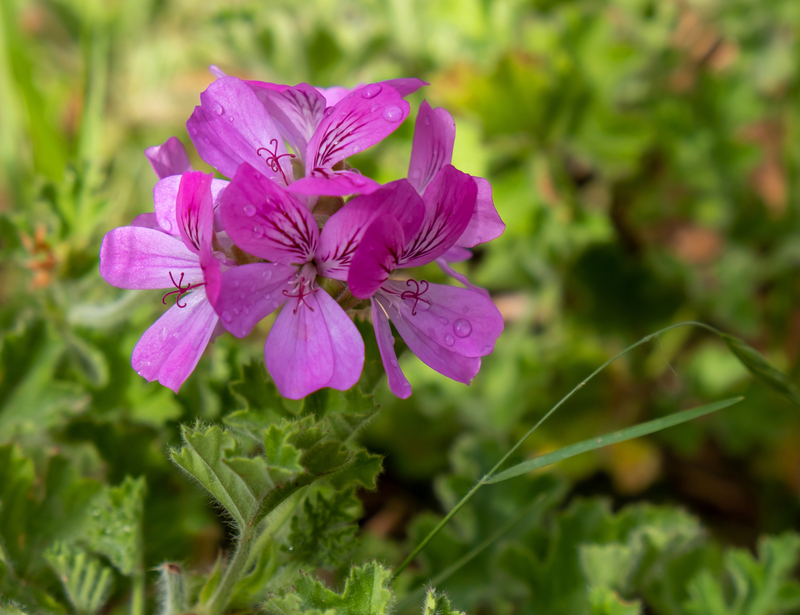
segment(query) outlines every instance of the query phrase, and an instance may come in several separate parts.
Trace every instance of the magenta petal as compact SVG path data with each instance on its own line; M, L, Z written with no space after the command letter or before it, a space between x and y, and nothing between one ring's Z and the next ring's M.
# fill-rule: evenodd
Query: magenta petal
M159 225L166 232L175 236L179 236L176 214L176 205L181 176L177 175L164 178L157 183L153 192L155 214ZM213 179L211 183L212 198L215 203L221 192L230 182L223 180Z
M404 98L420 89L422 87L430 84L418 78L399 78L380 82L383 84L394 88Z
M398 332L413 353L419 357L424 363L436 371L454 380L467 384L475 377L480 367L480 358L463 356L450 351L429 336L426 331L418 329L413 322L408 321L403 314L397 307L397 298L379 290L374 296L372 300L377 301L386 312L394 324Z
M247 81L249 85L264 105L284 137L289 143L297 155L301 157L305 155L307 145L321 121L326 107L326 98L310 85L301 83L293 87L279 86L273 84L255 81Z
M457 246L453 246L444 254L435 261L447 275L455 279L471 290L479 293L488 298L490 295L486 289L473 285L466 276L458 272L450 266L451 263L460 262L471 258L472 254L469 250Z
M386 313L377 301L373 300L371 304L373 325L383 365L386 373L389 386L393 394L400 398L405 399L409 397L412 391L411 386L399 366L394 347L394 339Z
M234 77L222 77L210 85L201 95L201 107L197 107L187 123L189 134L202 159L228 177L232 177L241 163L247 162L268 176L277 178L281 182L289 183L292 178L292 170L281 135L263 104L246 82ZM275 163L270 166L268 159Z
M240 338L247 336L258 322L278 308L287 299L281 292L289 288L288 281L297 275L297 267L270 263L254 263L234 267L224 272L221 277L220 291L213 302L215 309L220 316L223 326L234 335Z
M425 217L417 233L412 237L407 239L407 246L400 266L409 267L424 265L434 260L449 250L463 233L474 213L477 194L477 184L472 177L457 170L451 165L446 165L436 176L426 189L423 198L425 206Z
M361 374L365 358L365 348L363 340L357 328L351 319L333 298L323 291L318 291L315 296L321 313L325 320L327 331L330 336L334 362L334 369L331 378L325 386L340 390L347 390L356 384Z
M394 217L400 224L405 237L409 237L416 233L424 215L424 202L407 180L399 180L385 185L371 194L358 196L350 201L340 210L328 219L322 231L316 260L319 273L323 276L346 281L352 257L368 226L380 216L388 215Z
M222 194L220 201L220 215L225 230L238 247L251 254L273 262L285 264L303 264L313 259L319 242L319 230L314 217L306 207L290 194L247 164L242 164L229 186Z
M129 226L138 227L142 227L162 231L160 226L157 221L156 215L153 213L144 213L135 217Z
M371 297L389 277L396 267L404 244L404 233L399 223L392 215L381 215L367 229L353 255L347 280L351 293L356 297L363 299Z
M380 184L371 179L353 171L330 171L323 173L316 171L312 172L311 176L298 180L289 185L287 189L295 194L310 195L344 196L358 193L365 194L373 192L379 188Z
M176 217L181 238L188 249L199 255L202 244L210 247L213 236L214 215L211 188L212 175L197 171L183 174L180 181L176 204Z
M178 138L173 136L168 139L164 144L150 147L145 150L145 154L150 162L155 173L161 179L173 175L179 175L192 170L191 164L183 144Z
M409 105L394 88L371 84L355 90L334 106L325 112L325 116L308 145L305 159L306 165L306 177L311 177L314 169L329 170L337 163L347 157L360 152L379 142L398 128L409 112Z
M314 88L325 98L327 107L332 107L335 105L349 94L350 90L351 89L339 86L335 86L328 88Z
M451 115L443 108L432 109L426 100L422 102L416 121L408 175L410 183L422 194L428 185L443 167L451 163L455 137L455 123Z
M492 352L497 339L504 329L503 317L489 297L466 288L409 280L405 282L390 281L383 285L383 293L391 292L393 296L393 308L398 311L409 324L446 349L461 356L474 357L485 356ZM410 293L409 289L416 290L416 284L420 284L425 290L421 293Z
M218 322L217 316L207 299L201 287L182 298L185 308L174 305L145 332L135 347L132 356L132 366L136 372L150 382L156 380L177 393L180 387L196 366Z
M485 178L475 178L478 189L475 211L465 231L457 241L456 245L468 248L498 238L504 231L505 227L493 203L491 186Z
M203 282L203 274L197 255L188 250L181 240L158 230L142 227L121 227L112 230L104 236L100 252L100 273L105 281L116 287L130 289L159 289L170 288L176 284L171 281L170 274L177 281L184 275L182 286L191 285Z

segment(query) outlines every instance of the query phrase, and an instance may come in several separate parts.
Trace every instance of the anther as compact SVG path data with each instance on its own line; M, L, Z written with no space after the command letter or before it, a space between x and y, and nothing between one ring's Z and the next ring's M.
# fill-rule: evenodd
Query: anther
M416 315L417 306L420 301L426 304L430 307L432 303L428 300L421 297L428 290L429 286L428 282L424 280L418 282L413 279L406 280L406 285L409 286L413 283L415 284L415 290L411 291L405 291L400 295L402 300L409 299L414 299L414 304L412 308L412 316ZM424 289L420 291L420 287L421 283L425 285Z
M273 149L271 150L266 147L259 148L256 153L260 158L260 153L262 150L267 152L269 156L265 158L265 162L270 169L274 172L280 172L283 179L284 183L288 185L288 182L282 168L279 163L279 159L287 156L291 158L295 158L294 154L284 153L286 154L277 155L278 141L277 139L271 139L270 144Z
M178 282L176 283L170 270L169 275L173 285L177 288L175 290L168 292L162 297L162 304L166 305L166 297L177 293L176 304L179 308L185 308L187 304L180 304L181 297L186 293L192 290L205 285L205 283L201 283L193 285L187 284L187 287L183 288L182 284L184 277L184 272L181 272Z

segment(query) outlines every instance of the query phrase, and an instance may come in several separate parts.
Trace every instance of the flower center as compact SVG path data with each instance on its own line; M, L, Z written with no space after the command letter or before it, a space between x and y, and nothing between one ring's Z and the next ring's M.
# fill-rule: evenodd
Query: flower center
M315 310L307 303L306 298L317 292L320 288L315 284L316 274L316 269L311 263L305 263L298 273L296 285L293 291L285 290L281 293L288 298L297 298L298 300L292 314L296 314L301 304L313 312Z
M277 139L270 139L270 145L272 146L272 150L266 147L262 147L257 150L257 155L261 156L260 151L265 151L270 155L265 158L265 162L270 169L274 172L280 172L285 185L289 183L279 163L279 159L287 156L291 158L296 157L292 154L286 153L285 154L277 155L278 141Z
M184 272L181 272L178 282L176 282L170 270L169 275L172 284L177 288L175 290L167 292L162 298L162 304L166 305L166 298L171 295L177 294L176 301L176 305L180 308L185 308L187 304L186 303L182 304L180 302L182 296L192 290L205 285L205 283L200 283L192 285L187 283L187 287L182 287L182 283L184 278Z

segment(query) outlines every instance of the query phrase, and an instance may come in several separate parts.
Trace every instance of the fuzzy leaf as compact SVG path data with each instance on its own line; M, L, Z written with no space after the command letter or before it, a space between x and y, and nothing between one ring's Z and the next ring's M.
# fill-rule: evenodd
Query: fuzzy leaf
M105 603L113 582L113 573L111 568L104 566L98 558L91 555L82 549L63 542L57 542L48 549L44 555L49 564L61 581L68 599L78 613L91 615L99 611Z
M382 469L382 456L371 454L364 450L360 450L356 453L352 462L345 467L342 471L338 472L331 477L329 482L334 487L338 489L342 489L350 483L355 483L368 490L374 490L377 486L377 477L380 473Z
M176 615L187 612L189 608L185 575L182 570L177 564L167 562L158 567L159 577L157 588L157 592L159 608L158 615Z
M292 518L289 539L292 556L302 563L319 567L335 567L353 547L353 540L358 528L356 523L361 513L361 504L354 494L354 488L343 491L336 491L330 494L330 498L326 498L324 493L318 492L315 498L307 497L303 503L303 514Z
M430 589L427 593L423 607L423 615L465 615L465 613L458 611L452 609L448 598L445 594L439 593L434 589Z

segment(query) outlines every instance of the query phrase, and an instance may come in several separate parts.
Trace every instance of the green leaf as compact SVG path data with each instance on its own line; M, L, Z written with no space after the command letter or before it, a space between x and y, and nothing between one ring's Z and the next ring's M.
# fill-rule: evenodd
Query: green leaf
M14 444L0 447L0 549L7 567L23 558L24 550L21 546L30 538L27 533L31 502L28 496L34 481L34 469L32 461L24 457L19 447Z
M81 549L63 542L56 542L43 555L61 581L67 596L77 613L82 614L92 615L101 609L105 603L113 583L113 576L112 569L102 564L100 560Z
M622 430L591 439L565 447L551 453L520 463L482 481L486 484L501 482L549 465L579 454L659 431L708 414L730 406L741 401L743 397L739 397L713 403L693 409L683 411Z
M136 478L127 477L118 487L106 487L93 499L82 538L90 549L107 557L122 574L130 576L142 566L143 548L141 527L146 486L144 477Z
M762 538L758 548L758 560L744 549L731 549L725 555L725 573L732 587L732 592L728 590L725 582L718 579L707 569L700 571L689 584L689 599L686 604L686 612L707 615L765 615L773 613L783 613L800 607L800 584L791 577L800 559L800 534L786 533L778 536Z
M377 486L377 477L382 470L382 456L371 454L364 450L359 450L355 455L352 461L342 470L334 474L329 481L331 485L337 489L342 489L351 483L355 483L368 490L375 490Z
M628 586L628 581L637 564L643 552L643 547L639 541L633 544L622 544L618 543L581 545L579 555L582 569L591 586L602 586L624 592Z
M719 334L730 350L753 375L772 388L786 397L796 405L800 407L800 391L785 375L770 364L761 353L740 339L727 334Z
M429 589L423 607L423 615L465 615L465 613L458 611L452 609L449 599L445 594L437 592L435 589Z
M302 613L306 615L321 613L343 615L385 615L392 600L392 594L389 588L391 572L376 562L371 562L359 567L352 567L342 595L327 588L324 584L305 573L293 582L293 592L282 591L268 599L264 606L266 612L279 614L290 613Z
M231 382L229 387L234 396L245 404L245 410L256 411L259 415L277 417L275 418L292 416L287 410L283 400L274 384L267 374L264 362L259 359L254 359L249 363L242 366L242 375L241 379Z
M318 492L315 498L308 497L304 500L302 514L292 517L289 541L292 557L304 564L316 567L335 567L353 548L353 539L358 529L357 521L362 511L360 502L355 496L353 488L342 491L335 491L327 498L323 492Z
M643 612L640 601L627 602L622 600L614 591L607 587L603 586L592 587L589 593L589 598L591 610L591 615L639 615Z

